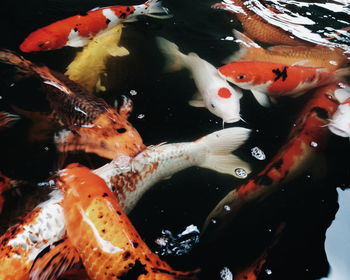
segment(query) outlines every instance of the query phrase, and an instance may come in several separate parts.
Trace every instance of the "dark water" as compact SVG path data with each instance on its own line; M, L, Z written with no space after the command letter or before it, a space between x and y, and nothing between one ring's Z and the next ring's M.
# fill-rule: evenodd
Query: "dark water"
M194 52L217 67L223 65L221 61L239 48L234 42L221 39L232 35L232 27L241 30L240 24L231 14L209 8L216 1L194 0L163 1L175 17L167 20L143 18L137 22L126 24L120 45L131 51L129 56L111 60L108 66L109 80L108 91L100 95L111 104L125 94L134 101L134 110L130 120L142 136L146 145L170 142L191 141L216 130L222 129L222 121L204 109L190 107L187 102L197 90L188 72L163 73L164 59L157 48L154 38L159 35L178 44L183 52ZM279 242L271 251L266 268L273 273L262 273L261 279L285 280L289 279L312 280L326 275L328 268L324 247L325 232L337 210L337 200L336 187L348 187L350 175L348 160L350 155L349 140L331 135L328 146L323 155L327 172L320 175L309 169L270 198L255 204L244 212L226 233L225 237L202 242L189 254L181 257L166 257L171 265L179 269L202 267L202 279L220 279L219 271L225 266L233 270L254 260L273 238L273 233L282 221L286 223L286 228ZM190 223L201 227L207 215L226 193L245 182L229 176L198 168L192 168L174 175L171 179L158 183L143 198L131 215L134 225L151 248L156 249L154 241L159 236L162 229L168 229L175 233L182 232ZM245 92L241 102L241 114L245 121L224 126L243 126L253 130L252 138L236 153L252 164L253 174L261 170L283 144L299 110L305 102L298 100L289 100L269 109L260 107L249 92ZM2 26L1 47L17 51L20 43L31 31L60 19L100 6L120 4L135 4L127 1L70 0L72 1L9 1L1 4L0 19ZM29 144L26 134L30 125L29 120L23 119L11 129L2 132L0 151L1 156L0 169L13 178L29 180L34 182L43 181L52 174L57 158L56 150L51 140ZM10 104L33 111L49 109L45 97L37 90L38 84L34 81L18 83L11 87L13 73L9 67L1 66L1 91L0 110L10 110ZM44 64L57 71L63 72L78 50L68 47L60 50L24 55L27 59ZM316 6L311 12L311 18L319 23L318 27L331 26L335 28L345 28L339 24L322 17L327 10ZM70 159L82 162L92 168L98 167L103 161L91 155L79 154ZM268 158L261 162L250 155L250 149L256 146L260 147ZM23 208L26 198L16 198L5 213L16 213L15 208ZM342 20L349 20L349 15L342 13L331 13ZM313 170L324 170L316 162ZM137 95L131 97L130 90L136 90ZM145 116L141 119L137 117L141 114Z

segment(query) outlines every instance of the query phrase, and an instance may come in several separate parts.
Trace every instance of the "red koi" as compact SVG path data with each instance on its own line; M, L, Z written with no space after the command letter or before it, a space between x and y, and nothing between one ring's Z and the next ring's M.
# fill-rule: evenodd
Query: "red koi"
M251 90L255 97L261 105L265 105L268 101L266 95L273 97L287 96L296 97L302 95L307 91L314 88L329 84L333 82L341 80L346 76L350 74L350 68L343 68L333 71L326 68L300 66L266 62L248 61L244 61L240 62L233 62L219 68L219 73L229 81L242 88Z
M61 172L60 178L58 184L64 193L63 206L65 217L68 237L79 254L90 278L100 280L105 279L128 278L132 275L133 279L190 279L194 278L194 274L174 271L167 263L163 261L147 247L119 205L118 201L114 195L108 188L105 182L98 176L91 172L88 168L80 167L75 164L71 164Z
M337 82L314 90L313 95L299 115L295 127L292 129L288 140L265 168L245 184L234 190L224 197L212 211L207 218L204 227L207 234L217 234L225 228L249 202L259 198L266 197L277 191L279 187L297 175L311 165L316 155L326 146L329 133L326 127L332 114L335 112L339 104L334 96L334 92L340 88ZM224 210L228 205L231 210L229 211Z
M127 21L134 21L136 16L143 15L160 18L168 18L169 16L167 11L168 10L161 6L161 1L157 0L149 0L143 4L131 6L114 6L102 8L97 8L90 11L85 15L76 15L56 22L32 32L23 42L20 46L20 50L24 52L45 51L57 49L64 47L64 46L79 47L85 46L91 38L101 35L118 24Z

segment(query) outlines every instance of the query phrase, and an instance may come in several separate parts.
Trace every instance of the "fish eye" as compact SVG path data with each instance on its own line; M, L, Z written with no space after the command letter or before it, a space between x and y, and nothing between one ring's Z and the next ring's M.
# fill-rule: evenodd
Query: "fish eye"
M212 108L213 108L217 107L212 103L210 104Z
M246 77L246 75L238 75L236 78L239 80L245 79Z
M120 133L125 133L126 131L126 129L124 128L121 128L117 129L117 132Z

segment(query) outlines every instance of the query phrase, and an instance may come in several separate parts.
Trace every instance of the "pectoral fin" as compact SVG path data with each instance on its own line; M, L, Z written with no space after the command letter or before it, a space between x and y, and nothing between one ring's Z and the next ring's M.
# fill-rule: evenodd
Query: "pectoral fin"
M264 107L270 107L270 101L267 95L261 92L255 90L251 90L251 91L253 94L258 103Z
M203 99L200 93L198 92L196 92L193 97L193 99L189 101L189 105L195 107L206 107Z
M115 57L116 56L121 56L119 57L125 56L130 54L128 50L126 48L118 46L113 46L115 47L110 47L108 50L108 52L110 55Z
M43 280L56 279L62 274L71 268L80 263L80 257L78 253L69 240L65 239L59 241L54 244L47 247L41 252L39 254L34 261L29 274L29 280Z

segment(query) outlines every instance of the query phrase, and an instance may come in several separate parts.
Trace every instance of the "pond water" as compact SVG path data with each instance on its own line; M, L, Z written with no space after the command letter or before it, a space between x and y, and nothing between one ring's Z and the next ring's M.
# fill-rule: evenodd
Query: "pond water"
M329 267L324 247L325 235L338 209L336 188L349 188L350 172L348 161L350 154L349 139L330 134L325 149L319 152L315 161L295 178L282 186L273 195L255 201L241 212L225 231L218 235L204 234L193 248L180 256L168 254L162 257L180 271L201 267L200 279L231 279L229 273L226 278L220 276L220 271L237 271L251 263L268 247L268 254L258 279L285 280L291 279L314 280L327 276ZM231 12L210 8L216 1L202 0L164 0L163 4L174 16L168 19L141 18L135 22L125 24L120 44L129 50L130 55L110 59L108 66L107 91L98 94L113 106L116 99L120 104L123 95L132 99L134 106L130 121L140 134L146 145L155 145L164 142L172 143L193 141L212 132L223 128L222 120L203 108L190 107L188 103L197 90L189 71L164 72L165 60L155 40L158 35L177 44L183 53L194 52L216 67L222 66L224 60L239 49L239 44L234 41L232 29L243 31L241 22ZM163 252L155 241L162 236L162 230L169 230L174 237L191 225L197 226L200 231L209 213L227 193L245 183L263 169L284 144L293 125L306 102L306 97L284 100L268 108L260 106L249 90L244 90L240 110L242 121L226 124L224 128L242 126L252 130L249 140L234 153L251 164L252 173L244 180L198 167L186 169L165 180L158 183L145 195L130 214L131 221L152 250ZM79 49L68 47L46 52L22 54L18 48L23 39L32 31L56 21L94 8L120 4L141 4L129 1L65 0L42 0L22 1L14 0L1 3L2 38L0 47L16 51L35 63L42 64L63 73ZM290 31L291 36L314 43L350 50L350 36L347 30L350 20L350 4L346 1L290 1L267 1L274 9L268 9L258 1L247 1L252 11L264 17L268 21ZM36 183L45 181L54 173L58 157L52 138L30 143L27 135L30 122L24 116L12 128L2 131L0 150L1 155L0 170L11 178L30 181ZM10 111L13 105L29 111L47 111L49 107L44 95L38 91L38 81L32 80L13 83L13 72L10 67L1 65L1 90L0 111ZM31 190L25 187L21 196L13 193L7 195L8 200L1 218L3 232L21 214L43 199L39 189ZM97 168L109 161L91 154L77 153L68 157L66 163L78 161L90 168ZM340 235L350 226L350 219L345 220ZM276 242L276 233L282 225L283 229ZM197 236L189 241L191 247L198 240ZM339 238L339 242L346 242L348 247L350 240ZM268 42L258 43L265 47L272 46ZM346 278L349 271L343 273Z

